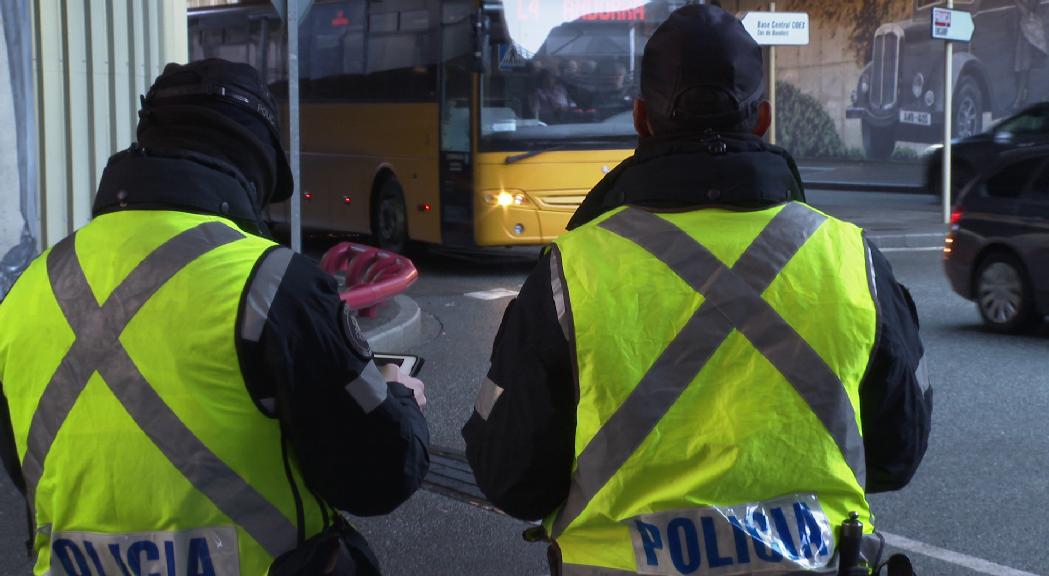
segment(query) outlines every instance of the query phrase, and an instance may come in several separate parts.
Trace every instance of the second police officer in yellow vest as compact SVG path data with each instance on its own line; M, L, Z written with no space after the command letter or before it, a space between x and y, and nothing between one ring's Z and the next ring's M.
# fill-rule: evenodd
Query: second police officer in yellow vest
M410 496L421 483L428 466L428 430L419 406L425 403L421 381L395 371L380 372L355 322L339 299L334 281L309 260L265 239L261 211L269 201L288 198L292 182L280 143L276 106L254 68L218 60L207 60L183 66L169 64L144 99L136 146L111 158L100 183L91 222L46 252L26 270L0 306L0 457L31 507L36 575L175 574L201 575L378 574L378 565L364 540L335 510L362 515L386 514Z
M714 6L692 5L677 10L650 38L644 52L635 122L641 141L635 155L612 172L588 195L563 236L547 251L507 311L493 348L491 368L463 433L480 488L503 510L521 519L544 519L538 537L550 543L551 570L556 574L836 574L841 523L854 511L865 527L861 553L868 565L876 566L883 550L865 494L900 488L909 482L926 449L932 402L913 303L884 258L858 228L807 207L795 164L784 151L761 142L771 116L764 94L762 52L735 17Z

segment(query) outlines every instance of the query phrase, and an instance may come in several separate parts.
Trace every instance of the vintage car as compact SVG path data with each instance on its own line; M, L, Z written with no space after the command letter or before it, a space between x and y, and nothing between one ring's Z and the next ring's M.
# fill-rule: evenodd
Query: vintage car
M944 41L931 38L932 7L944 7L946 3L915 0L914 17L907 21L883 24L875 33L872 58L862 72L846 117L861 119L864 148L868 157L881 159L891 155L897 142L940 142L943 136L944 84ZM1023 72L1017 72L1018 43L1025 41L1021 29L1021 11L1017 3L1025 0L972 0L954 2L954 9L972 12L975 28L971 42L954 44L952 132L954 137L963 138L983 131L986 113L994 119L1010 114L1020 107L1049 97L1049 58L1034 46L1023 47L1029 56L1027 98L1017 99ZM1033 21L1041 28L1044 47L1045 25L1049 17L1049 0L1039 0Z

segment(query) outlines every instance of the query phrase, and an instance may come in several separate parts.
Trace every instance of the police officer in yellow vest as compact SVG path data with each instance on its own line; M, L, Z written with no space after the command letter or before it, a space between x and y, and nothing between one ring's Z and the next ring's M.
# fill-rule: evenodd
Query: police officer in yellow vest
M544 519L538 537L549 542L552 572L569 575L671 574L837 574L840 526L853 511L863 525L862 554L873 567L882 551L865 494L905 487L925 453L932 405L914 306L885 259L857 228L806 206L796 167L786 152L760 140L770 123L770 106L764 100L762 52L735 17L712 5L688 5L674 12L647 41L641 68L641 98L634 107L640 147L589 194L563 235L544 255L506 312L492 351L491 367L463 433L479 486L495 504L518 519Z
M428 467L428 430L419 406L425 401L422 383L394 370L381 373L350 312L341 304L335 283L311 261L267 239L261 211L271 201L288 199L293 186L280 141L276 104L253 68L216 59L184 65L169 64L143 100L136 145L112 157L102 176L93 211L94 220L43 254L25 271L0 306L0 453L7 471L27 498L33 525L29 548L36 553L35 573L68 576L131 574L198 575L377 574L378 566L365 541L336 510L362 515L388 514L418 488Z

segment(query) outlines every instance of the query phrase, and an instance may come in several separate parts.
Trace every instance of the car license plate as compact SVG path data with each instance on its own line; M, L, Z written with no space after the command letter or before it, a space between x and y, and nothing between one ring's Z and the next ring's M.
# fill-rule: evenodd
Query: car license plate
M900 110L900 122L902 123L926 126L931 126L932 120L931 113L914 111Z

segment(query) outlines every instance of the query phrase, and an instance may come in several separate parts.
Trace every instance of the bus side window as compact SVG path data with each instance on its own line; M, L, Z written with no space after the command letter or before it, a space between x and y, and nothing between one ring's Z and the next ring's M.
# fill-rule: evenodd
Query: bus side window
M308 46L308 57L301 58L303 84L310 84L310 91L302 93L304 98L322 100L348 100L359 90L355 88L363 72L365 11L367 6L363 0L313 6L300 34L301 42Z
M441 77L441 150L451 152L469 152L471 148L470 143L472 84L472 73L474 38L474 30L472 17L475 11L475 3L468 0L453 0L441 2L441 53L444 60L444 72Z
M259 28L259 38L260 52L258 66L272 92L275 85L282 83L286 86L287 78L287 58L286 43L287 33L280 19L274 15L263 20Z
M433 44L436 38L428 14L424 21L419 11L374 15L372 20L377 26L369 30L367 42L367 69L369 76L369 96L373 99L403 101L434 101L436 97L436 50ZM389 23L395 20L400 20L400 27L391 29Z
M200 28L200 24L199 19L190 19L188 27L188 36L189 48L188 53L189 61L196 61L204 58L203 37L203 32Z
M212 44L209 50L208 57L225 59L234 62L249 63L253 62L249 30L247 19L221 29L219 34L212 34L213 38L222 38L217 44Z
M231 59L226 55L246 54L243 45L227 44L227 36L234 38L239 35L235 33L227 33L228 27L209 26L207 22L200 22L190 37L190 60L195 61L210 58L222 58ZM244 61L243 59L233 61Z
M206 15L191 18L188 26L189 56L190 62L210 58L219 58L231 61L250 64L262 73L269 80L267 72L275 66L284 69L280 59L284 53L279 21L275 13L270 18L250 16L245 13L220 16Z

